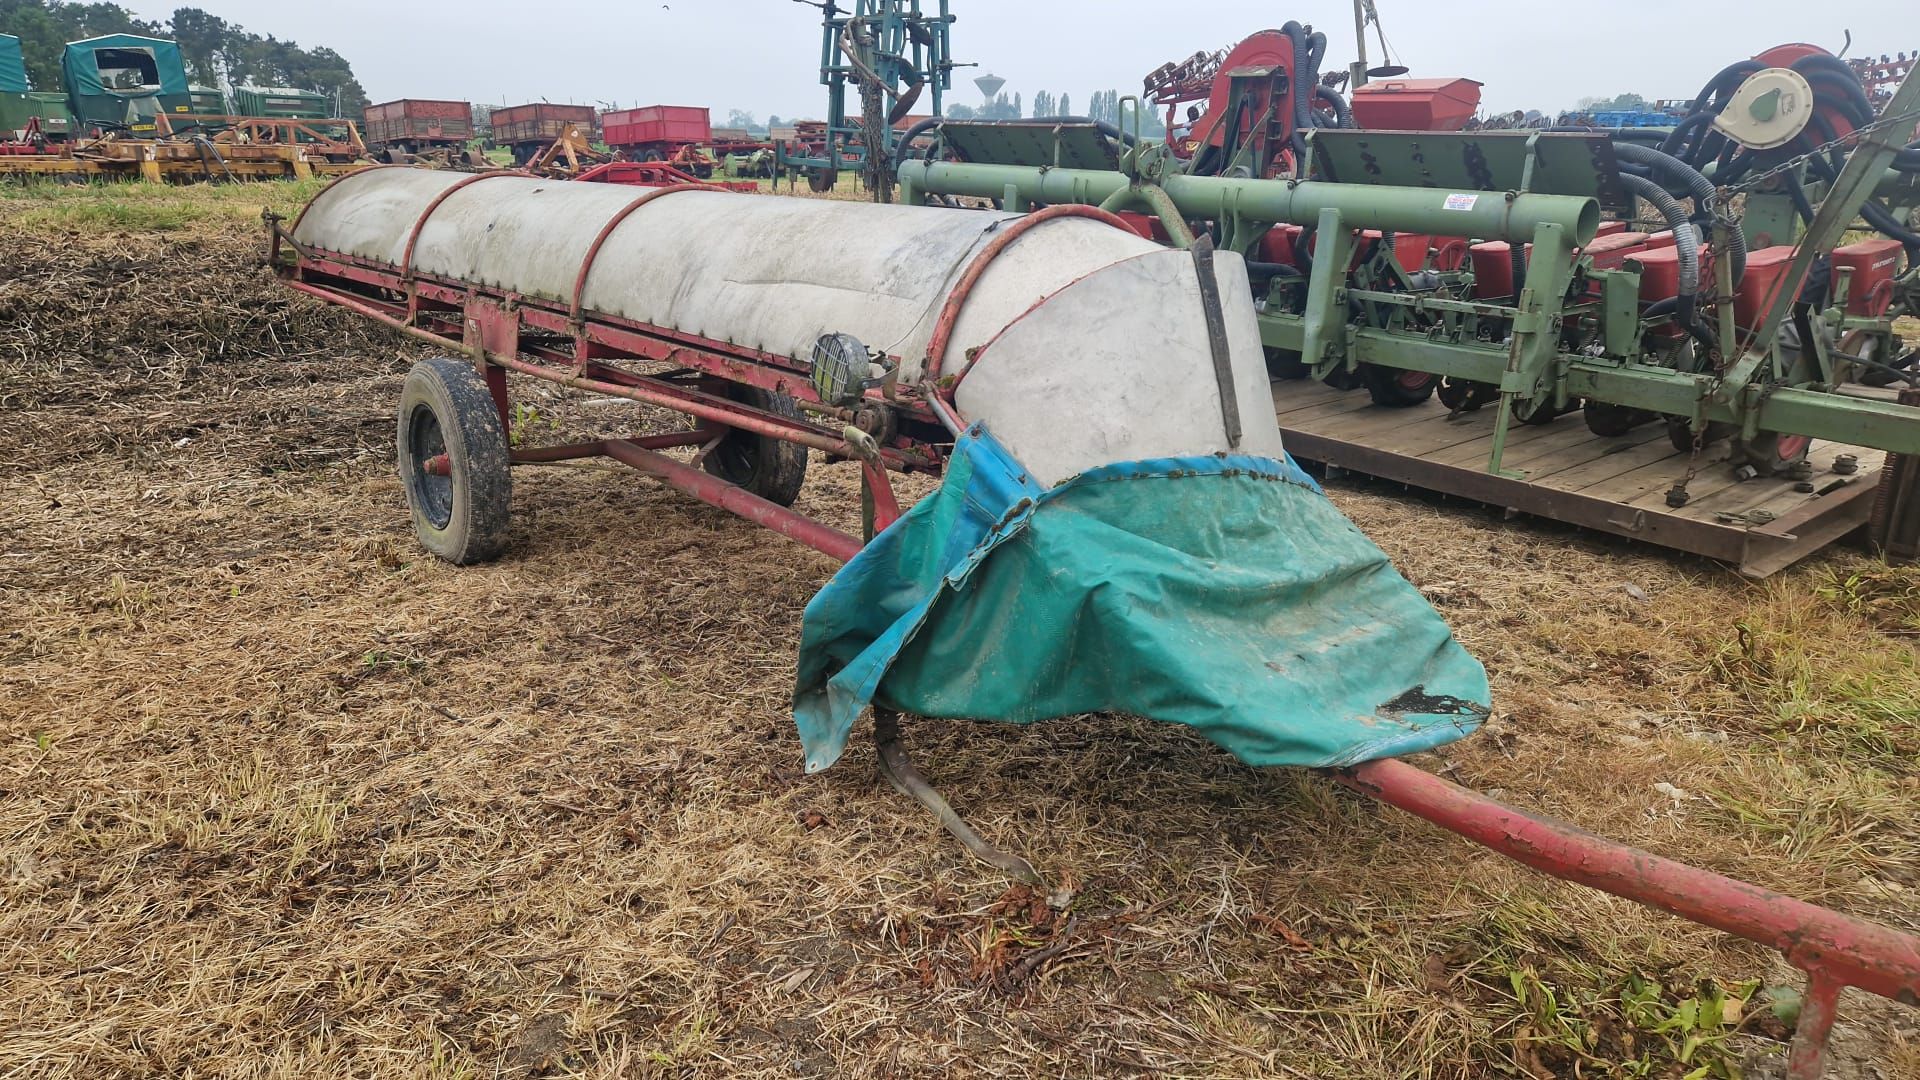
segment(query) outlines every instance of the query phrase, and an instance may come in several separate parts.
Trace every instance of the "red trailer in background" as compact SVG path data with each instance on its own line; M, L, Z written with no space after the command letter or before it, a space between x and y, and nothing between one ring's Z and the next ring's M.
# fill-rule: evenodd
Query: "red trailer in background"
M701 148L711 142L712 132L708 110L703 107L657 105L624 110L609 110L601 115L603 138L608 146L629 160L643 162L669 162L703 180L713 174L715 163Z
M577 126L582 134L590 138L594 134L597 117L593 106L539 102L497 109L491 115L492 140L495 145L510 147L513 151L515 165L524 165L564 135L570 126Z
M684 146L706 144L713 138L708 109L701 107L657 105L632 109L606 111L601 118L604 140L609 147L625 153L634 160L663 161Z
M402 99L368 106L364 113L363 138L370 150L417 154L423 151L443 149L462 150L475 135L470 102L423 99Z

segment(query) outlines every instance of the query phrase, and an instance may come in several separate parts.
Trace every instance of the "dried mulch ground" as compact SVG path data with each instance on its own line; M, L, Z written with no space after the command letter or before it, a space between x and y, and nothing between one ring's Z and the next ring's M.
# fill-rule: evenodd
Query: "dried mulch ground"
M1082 1076L1472 1077L1777 1075L1785 1030L1755 988L1797 981L1776 956L1705 929L1528 872L1440 831L1299 773L1251 771L1186 731L1122 717L1082 717L1028 728L914 720L907 739L922 768L986 835L1031 857L1050 885L1031 891L970 860L924 813L879 782L865 738L836 769L805 777L787 709L801 608L834 569L830 561L620 470L534 469L516 475L514 550L497 565L455 570L417 552L391 465L391 408L415 347L279 289L257 266L257 206L312 191L16 192L0 199L0 898L0 1076ZM1375 485L1337 485L1331 494L1436 603L1494 675L1499 714L1483 733L1420 764L1615 837L1909 929L1920 929L1920 575L1840 552L1758 585L1719 567ZM1853 993L1844 1003L1836 1076L1920 1077L1920 1014ZM622 406L531 394L537 434L616 429L637 419ZM850 525L852 477L817 462L804 505ZM1724 1027L1697 1020L1702 1002L1725 1004Z

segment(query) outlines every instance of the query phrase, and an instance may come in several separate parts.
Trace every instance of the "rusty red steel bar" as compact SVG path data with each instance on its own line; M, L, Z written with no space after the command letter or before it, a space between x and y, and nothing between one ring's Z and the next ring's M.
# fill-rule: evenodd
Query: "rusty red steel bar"
M756 496L735 485L674 459L623 440L612 440L605 444L606 455L655 477L670 486L706 503L726 510L806 545L842 562L850 560L864 545L860 539L815 521L797 512Z
M861 466L863 473L863 483L872 501L874 511L873 526L875 533L882 532L901 517L901 511L896 497L882 465L876 461L862 461Z
M510 464L540 464L564 462L605 456L605 439L592 442L512 449L509 456ZM720 429L697 427L686 431L634 437L625 440L647 449L654 450L700 445L722 434ZM429 475L451 476L451 457L443 453L426 459L422 464L422 471Z
M488 354L489 361L507 369L571 387L666 407L709 421L796 443L843 457L855 457L857 451L846 442L799 423L782 422L756 414L708 404L643 386L630 386L563 374L547 366L497 354Z
M930 384L938 380L944 365L944 358L959 315L973 288L997 256L1027 231L1048 221L1071 217L1093 219L1131 232L1125 221L1109 211L1081 204L1055 204L1018 218L997 234L967 267L961 278L943 304L929 342L923 379Z
M605 440L597 440L593 442L513 449L510 454L511 464L539 464L605 456ZM646 449L655 450L700 445L722 435L724 430L702 426L683 431L630 437L626 440ZM441 458L437 457L428 460L428 466Z
M1393 758L1363 764L1334 774L1345 786L1441 825L1527 865L1775 948L1804 971L1828 971L1849 984L1909 1004L1920 1005L1920 938L1605 839L1564 823L1511 807Z
M1811 978L1792 1058L1794 1079L1817 1076L1835 1001L1841 986L1854 986L1909 1005L1920 1004L1920 938L1588 833L1569 824L1511 807L1393 758L1331 772L1347 788L1411 813L1547 874L1607 892L1776 949Z

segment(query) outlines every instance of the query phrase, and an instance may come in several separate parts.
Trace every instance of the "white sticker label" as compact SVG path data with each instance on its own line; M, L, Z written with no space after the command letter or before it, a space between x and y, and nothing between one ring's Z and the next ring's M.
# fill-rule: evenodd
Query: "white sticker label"
M1444 201L1444 209L1452 211L1472 211L1476 205L1479 196L1475 194L1454 193L1447 195Z

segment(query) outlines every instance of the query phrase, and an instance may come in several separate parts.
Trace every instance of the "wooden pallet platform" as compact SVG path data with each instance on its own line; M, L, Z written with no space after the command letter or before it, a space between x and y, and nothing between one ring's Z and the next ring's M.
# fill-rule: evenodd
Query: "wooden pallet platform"
M1509 434L1504 465L1524 479L1487 473L1496 408L1453 415L1435 400L1406 410L1374 406L1364 390L1340 391L1313 381L1274 382L1273 400L1289 453L1301 459L1725 561L1754 578L1770 575L1859 529L1869 519L1885 453L1837 444L1816 444L1812 451L1814 493L1797 493L1793 481L1763 478L1741 482L1734 477L1725 443L1710 446L1699 456L1687 506L1674 510L1665 504L1666 491L1686 475L1690 456L1674 450L1661 423L1644 425L1619 438L1595 436L1576 412L1540 426L1516 424ZM1833 472L1834 458L1847 452L1856 456L1859 468L1849 476Z

